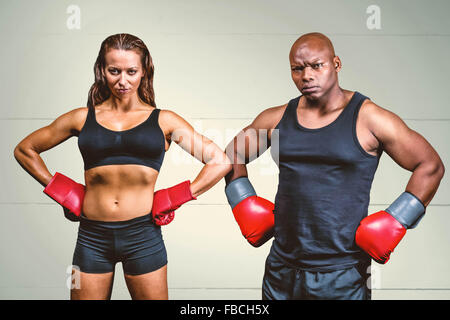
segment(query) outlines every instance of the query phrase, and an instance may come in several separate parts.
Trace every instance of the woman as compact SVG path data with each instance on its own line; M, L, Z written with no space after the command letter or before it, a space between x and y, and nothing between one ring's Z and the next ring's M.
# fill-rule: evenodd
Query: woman
M73 258L74 272L79 272L80 286L71 290L71 299L109 299L111 295L115 263L122 262L127 286L133 299L167 299L167 257L160 226L172 221L176 209L184 203L195 199L223 178L231 168L228 158L214 143L193 130L189 123L172 111L156 109L153 87L154 69L149 51L140 38L127 34L117 34L104 39L94 67L95 82L90 89L87 108L78 108L60 116L53 123L32 133L19 143L13 152L20 165L45 187L44 192L63 206L67 218L80 221L77 243ZM172 140L205 164L193 183L186 181L170 188L154 192L154 188L163 158ZM78 136L78 144L84 160L85 176L85 187L58 173L52 176L39 154L57 145L73 136Z

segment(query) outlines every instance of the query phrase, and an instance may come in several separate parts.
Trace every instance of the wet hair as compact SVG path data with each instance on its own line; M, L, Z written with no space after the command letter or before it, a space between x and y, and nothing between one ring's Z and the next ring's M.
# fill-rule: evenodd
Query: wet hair
M90 108L102 103L110 97L111 92L107 84L106 78L103 72L105 65L105 57L107 52L112 49L125 50L132 50L138 53L141 57L141 62L144 73L138 91L139 97L146 103L156 108L153 85L154 67L151 56L148 49L142 40L137 37L130 34L120 33L108 37L102 42L98 56L94 65L94 71L95 79L89 91L87 106Z

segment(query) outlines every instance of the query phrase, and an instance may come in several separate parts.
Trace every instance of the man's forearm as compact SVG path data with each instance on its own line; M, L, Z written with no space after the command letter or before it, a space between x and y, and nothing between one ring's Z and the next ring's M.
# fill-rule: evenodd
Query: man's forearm
M240 177L245 176L247 177L248 175L247 169L245 164L232 164L232 169L225 177L226 184Z
M408 183L405 191L410 192L422 201L425 207L430 203L436 192L439 186L441 180L444 174L445 170L443 163L439 160L428 163L423 163L416 167Z
M230 172L225 176L225 180L226 184L240 177L244 176L248 176L246 165L245 157L246 147L242 148L238 148L237 140L237 136L226 146L226 153L231 161L232 168Z

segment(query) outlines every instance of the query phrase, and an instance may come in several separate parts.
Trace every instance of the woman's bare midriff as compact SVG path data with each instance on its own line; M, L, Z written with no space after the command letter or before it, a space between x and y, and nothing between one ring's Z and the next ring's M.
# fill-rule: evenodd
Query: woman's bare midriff
M83 206L83 215L90 220L109 221L125 221L151 213L154 189L158 173L155 169L140 165L126 165L109 165L92 168L85 172L85 177L86 191Z

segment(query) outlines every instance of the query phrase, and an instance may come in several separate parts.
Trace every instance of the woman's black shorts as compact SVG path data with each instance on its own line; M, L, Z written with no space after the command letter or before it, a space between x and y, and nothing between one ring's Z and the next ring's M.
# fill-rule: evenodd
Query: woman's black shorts
M167 264L167 255L161 232L161 227L157 226L153 223L151 213L128 221L108 222L90 220L82 215L80 222L77 241L72 264L79 267L80 271L88 273L108 273L114 271L116 262L122 262L124 273L130 275L139 275L154 271L162 267Z

